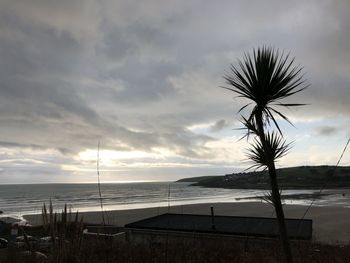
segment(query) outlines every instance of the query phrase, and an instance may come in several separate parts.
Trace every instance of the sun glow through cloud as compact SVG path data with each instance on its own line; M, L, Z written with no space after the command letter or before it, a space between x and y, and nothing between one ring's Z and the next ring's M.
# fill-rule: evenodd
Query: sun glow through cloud
M104 150L100 150L99 152L95 150L88 149L77 154L80 161L90 161L97 160L97 157L99 154L99 158L105 162L109 162L117 160L132 159L137 159L149 157L149 154L145 152L141 151L122 151Z
M276 0L258 1L188 1L180 0L168 2L154 1L143 3L136 1L23 1L0 1L0 178L3 183L34 182L65 182L94 181L96 175L97 141L102 141L99 156L103 180L173 180L182 177L231 173L249 167L245 154L249 145L246 140L239 140L243 133L237 112L246 103L230 91L220 88L224 83L223 75L246 53L263 44L270 45L288 53L304 68L305 77L312 86L290 98L290 103L303 103L308 104L297 109L286 109L283 113L294 123L295 128L277 116L287 142L294 142L291 152L279 162L279 166L324 164L333 165L350 134L350 81L349 66L350 56L348 51L350 19L348 13L350 2L344 0L336 1L300 0L284 2ZM344 155L342 165L350 164L349 155ZM242 114L250 113L247 107Z

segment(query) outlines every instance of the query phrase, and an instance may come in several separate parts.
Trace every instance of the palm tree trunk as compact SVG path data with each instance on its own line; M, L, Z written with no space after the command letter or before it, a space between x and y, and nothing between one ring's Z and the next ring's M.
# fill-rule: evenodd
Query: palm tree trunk
M255 114L255 118L258 132L258 136L264 149L266 155L268 159L268 168L272 195L272 199L276 214L279 226L280 236L285 256L286 262L289 263L293 263L293 260L289 241L286 227L285 222L284 212L282 206L277 179L277 175L275 165L274 158L272 155L271 150L267 144L265 134L262 116L262 110L257 110Z

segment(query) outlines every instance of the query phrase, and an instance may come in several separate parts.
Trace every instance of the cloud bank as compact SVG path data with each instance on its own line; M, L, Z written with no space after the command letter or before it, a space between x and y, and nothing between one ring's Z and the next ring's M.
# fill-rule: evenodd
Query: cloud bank
M291 53L303 67L311 87L296 96L293 101L307 103L306 107L286 112L296 123L298 130L287 127L286 132L291 140L301 140L302 147L296 146L294 152L280 165L328 162L334 161L317 155L314 147L322 142L323 135L331 134L334 130L322 129L315 135L316 127L345 127L329 145L331 154L335 154L349 132L346 125L349 121L350 54L348 50L349 37L348 30L350 5L349 1L295 1L282 3L278 1L166 1L75 1L4 0L0 4L0 157L2 182L94 181L97 142L100 141L102 149L110 153L105 156L105 180L168 180L189 175L216 174L235 171L247 166L244 160L245 142L237 142L241 132L232 130L239 127L236 112L244 103L219 87L224 84L222 76L244 53L262 44L271 45ZM308 134L313 134L313 139L306 140Z

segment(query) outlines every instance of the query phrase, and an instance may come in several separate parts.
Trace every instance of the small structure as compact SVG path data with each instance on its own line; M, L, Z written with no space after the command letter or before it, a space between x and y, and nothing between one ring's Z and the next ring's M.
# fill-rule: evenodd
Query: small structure
M159 241L166 236L168 238L194 238L192 237L209 239L214 238L245 239L249 237L256 239L279 238L279 230L277 218L255 217L225 216L183 214L175 214L167 213L125 225L128 239L136 241L157 240ZM306 219L286 219L285 221L288 233L289 239L306 240L311 240L312 236L312 220Z
M100 226L97 225L93 226L88 226L84 229L83 234L84 239L90 239L95 240L100 239L118 241L125 241L125 233L120 227L110 226Z

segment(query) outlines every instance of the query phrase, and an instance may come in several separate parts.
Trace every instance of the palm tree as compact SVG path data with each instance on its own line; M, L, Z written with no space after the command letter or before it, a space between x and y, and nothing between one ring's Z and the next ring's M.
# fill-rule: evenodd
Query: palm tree
M228 86L222 87L236 93L240 97L250 100L250 102L242 107L239 112L248 107L253 107L250 115L246 118L242 116L242 123L247 131L246 136L253 135L255 138L247 156L256 163L251 167L268 169L271 189L270 195L271 201L274 206L279 226L280 235L286 260L289 263L293 261L284 218L284 213L281 202L281 198L277 178L275 163L278 159L287 153L291 146L283 138L282 132L276 120L276 116L290 122L287 117L276 108L279 107L290 107L304 105L300 104L283 103L280 101L307 88L301 72L302 68L298 66L294 66L294 59L290 59L288 55L281 54L276 50L270 47L264 46L253 51L252 54L245 54L243 60L238 61L238 66L231 65L230 72L224 76ZM271 131L273 125L276 127L278 132Z

